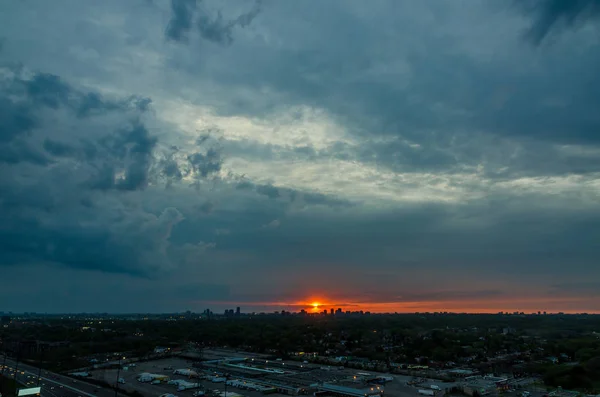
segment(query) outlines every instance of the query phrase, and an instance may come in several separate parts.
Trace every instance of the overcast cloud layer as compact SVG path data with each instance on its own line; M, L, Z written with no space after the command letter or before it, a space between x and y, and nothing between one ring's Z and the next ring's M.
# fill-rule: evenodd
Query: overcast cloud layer
M317 298L343 307L391 311L446 310L600 311L600 197L600 0L556 1L306 1L110 0L99 2L26 0L0 4L0 311L179 311L240 305L246 310L292 308Z

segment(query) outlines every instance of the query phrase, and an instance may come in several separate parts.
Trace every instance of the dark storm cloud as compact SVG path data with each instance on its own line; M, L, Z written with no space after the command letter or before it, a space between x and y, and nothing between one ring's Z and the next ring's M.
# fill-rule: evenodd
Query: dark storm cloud
M176 180L181 180L183 176L183 174L179 168L178 164L175 160L171 159L166 159L168 160L163 160L163 169L164 175L168 178L170 178Z
M221 155L215 148L209 148L205 154L197 152L187 157L190 165L191 165L192 170L196 173L201 177L205 177L209 175L217 172L221 169L222 165L222 160Z
M27 142L20 139L18 139L4 145L0 145L0 163L15 164L26 162L36 165L43 166L50 164L51 160L41 152L35 148L31 147Z
M172 15L165 32L167 39L182 42L187 42L189 38L188 35L191 28L192 28L194 15L196 8L196 0L171 0L171 9Z
M223 164L222 148L208 135L204 135L197 139L190 154L184 155L178 147L172 147L167 151L162 151L163 158L157 162L158 167L159 179L164 179L168 185L188 177L192 179L194 186L199 187L199 183L210 178L216 178L222 168Z
M271 299L304 282L329 291L332 275L375 300L498 300L500 289L511 293L524 286L552 291L557 279L574 283L568 294L577 295L576 281L599 276L597 268L599 229L597 182L600 163L598 50L593 29L573 29L565 38L536 48L522 41L523 18L497 12L485 1L473 1L467 9L452 2L385 1L370 3L349 0L314 3L309 8L300 2L270 2L265 5L174 1L141 8L128 2L76 3L74 10L40 1L34 11L20 2L0 4L0 34L11 38L1 54L49 73L2 74L0 94L0 255L2 264L60 263L61 275L102 272L121 277L166 277L149 285L177 300L177 279L203 282L208 292L196 296L182 292L188 300L232 297L219 285L239 282L230 274L244 274L241 286L251 293L266 286L265 273L273 277ZM527 8L534 43L564 29L594 22L597 12L590 2L547 2ZM135 289L154 303L142 307L161 305L151 293ZM73 288L72 295L86 295L85 288ZM164 40L194 44L168 46ZM215 125L208 129L193 132L198 125ZM76 82L98 89L82 89Z
M129 163L125 168L124 177L117 180L116 184L117 188L127 190L135 190L146 187L148 182L148 171L153 159L153 152L157 142L157 138L152 136L144 125L137 123L132 125L130 129L121 133L121 142L117 144L122 147L129 147L128 153Z
M220 171L223 163L220 146L209 136L201 136L196 147L190 147L187 155L173 147L160 151L158 138L152 135L147 125L149 100L137 97L108 99L93 91L87 92L70 85L58 76L47 74L34 74L30 79L15 74L2 82L9 88L8 95L0 95L0 101L3 120L1 155L11 168L1 177L0 256L4 265L45 262L55 263L74 268L155 277L215 247L213 243L198 244L194 238L179 239L184 245L171 243L172 230L186 218L179 209L164 204L151 210L140 207L130 195L148 189L151 181L169 180L179 181L188 176L197 184ZM267 211L260 217L235 217L252 223L216 222L202 238L209 242L213 230L234 227L257 229L281 215L291 202L287 199L275 213ZM272 186L251 184L256 193L276 198L279 190ZM214 202L206 200L195 209L208 216L214 214ZM327 198L318 196L311 202L309 193L307 204L327 204ZM24 163L33 164L39 168L25 168ZM185 214L194 215L186 208ZM53 167L43 167L53 162Z
M36 104L41 104L55 109L68 102L71 91L70 87L63 82L59 77L51 74L43 73L38 73L30 80L22 81L29 98Z
M81 270L75 273L70 269L37 264L30 267L16 267L3 269L3 273L6 277L0 278L0 302L12 302L19 303L9 309L15 312L29 311L35 307L37 312L54 313L84 312L88 313L101 312L122 313L149 312L180 312L188 309L200 311L198 302L209 300L227 300L231 297L230 287L222 284L199 282L191 283L187 280L181 280L176 277L164 277L160 282L122 274L106 273L90 270ZM29 287L38 293L32 294L10 280L27 279ZM160 299L156 300L157 295Z
M28 105L16 103L6 97L2 96L0 99L0 143L5 143L10 141L17 136L29 131L36 125L36 119L32 112L32 110Z
M260 194L264 195L272 199L278 198L280 196L279 189L278 189L272 185L260 185L256 187L256 192Z
M261 2L258 1L254 3L252 10L242 14L235 18L230 20L225 20L221 12L222 11L217 11L216 16L212 17L208 15L205 11L198 16L197 26L201 37L209 41L222 45L230 45L233 41L233 30L237 27L244 28L251 24L252 22L261 11Z
M167 251L172 227L183 219L176 208L164 208L155 213L148 213L138 208L126 206L118 197L119 191L131 192L147 188L158 140L151 134L141 119L148 108L149 100L132 97L122 100L106 100L96 93L79 91L55 75L39 73L28 79L9 69L2 84L5 89L0 96L0 116L2 120L0 150L1 160L7 164L0 179L1 192L0 261L4 265L34 262L54 262L70 267L136 274L147 276L159 273L171 266ZM117 195L107 202L107 197L96 197L104 201L95 200L94 193L97 189ZM51 161L42 150L54 158L53 168L46 167ZM37 168L28 168L26 164L34 164ZM81 129L72 131L74 125Z
M74 155L76 151L74 147L65 143L46 138L44 141L43 146L46 151L52 155L59 157L69 157Z
M500 139L511 140L524 161L539 152L528 140L544 141L540 145L597 144L600 136L596 133L600 120L596 110L600 104L596 93L600 88L600 81L592 66L600 60L593 49L579 53L569 47L538 53L529 48L526 53L498 52L492 63L479 58L479 47L464 50L453 36L420 34L419 45L404 39L410 32L425 29L416 17L401 28L393 20L411 14L410 2L404 2L395 7L381 7L361 20L359 3L353 3L355 12L340 12L334 3L320 5L319 13L309 13L306 8L292 4L270 3L264 14L264 23L276 25L282 41L295 43L288 48L252 47L253 56L239 49L246 62L243 75L222 65L212 77L230 87L249 87L257 91L266 86L278 95L278 102L289 104L307 104L328 110L351 131L366 139L379 136L398 137L397 141L361 145L359 155L343 149L334 154L339 158L350 158L371 161L378 157L381 164L389 163L395 170L459 169L467 162L475 163L472 154L482 157L493 156L493 146L481 147L476 145L492 142L491 133ZM267 115L278 106L261 95L253 102L230 101L230 106L220 109L223 115L241 113L252 115ZM306 30L291 31L273 21L279 13L298 15L298 20L307 22ZM309 26L318 26L319 34L329 38L317 44L296 39L296 35L310 34ZM223 65L236 63L234 55L214 54ZM389 26L397 35L385 35L373 25L378 17L380 26ZM297 155L313 156L310 146L295 149ZM465 22L448 18L442 20L455 29ZM273 148L264 146L260 155L273 156ZM474 12L464 15L465 21L480 18ZM514 41L515 49L519 46L518 34L506 38ZM401 52L395 36L407 46ZM420 150L407 145L404 141L421 145ZM562 170L569 170L570 160L562 164ZM422 48L437 48L437 51L423 51ZM382 68L380 75L373 72L378 67ZM587 159L573 161L582 165ZM502 169L507 164L494 164ZM336 19L335 28L329 22Z
M242 177L235 185L236 190L245 191L253 191L259 195L264 196L271 200L280 200L281 203L287 206L300 208L304 206L326 206L332 208L350 207L354 205L350 201L331 195L326 195L321 193L284 188L277 187L272 184L257 184L245 179Z
M353 206L350 202L344 200L336 199L333 197L324 194L318 193L304 193L299 196L308 205L322 205L334 207L339 207ZM298 196L298 192L293 192L292 201L294 201Z
M565 270L562 264L569 263L571 275L588 269L597 251L592 241L598 237L594 227L600 220L600 215L575 210L551 215L524 200L517 204L513 200L497 198L488 202L473 203L469 206L427 205L415 205L374 215L350 216L351 212L342 211L339 215L269 214L272 218L265 215L265 225L273 219L284 219L276 232L256 233L249 229L245 230L238 228L238 233L226 236L219 243L221 247L248 255L253 252L269 252L269 264L285 263L305 266L321 264L339 264L348 271L364 268L366 263L377 264L376 269L394 272L406 272L422 279L421 269L436 269L437 274L428 276L436 285L449 276L446 271L463 271L479 277L487 277L492 274L502 277L519 274L527 279L540 273L559 274Z
M517 6L523 8L533 19L532 24L525 36L535 44L538 45L542 42L554 31L558 33L562 30L569 29L576 29L591 21L598 19L600 16L600 0L526 0L526 1L516 1Z
M247 181L242 181L236 184L236 189L241 190L247 190L252 189L256 186L251 182L246 180Z
M232 19L226 19L220 10L212 11L204 5L202 1L190 0L171 0L171 18L165 31L165 36L170 40L186 43L189 41L189 34L194 24L201 37L206 40L220 45L227 46L233 42L233 32L236 27L244 28L251 24L261 10L261 1L255 2L251 9ZM200 7L196 6L200 2Z
M209 214L214 211L215 205L215 204L210 201L207 201L197 207L199 211L205 214Z

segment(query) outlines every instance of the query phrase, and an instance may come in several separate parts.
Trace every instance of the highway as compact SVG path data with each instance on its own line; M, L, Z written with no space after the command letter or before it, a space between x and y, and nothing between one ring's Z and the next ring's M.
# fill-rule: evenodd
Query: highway
M42 370L39 385L42 389L41 396L56 397L110 397L115 395L114 390L100 387L83 381L74 379L60 374ZM38 387L38 377L39 369L29 365L19 362L16 380L27 387ZM15 368L16 364L13 360L7 359L6 366L3 370L3 376L15 378ZM119 396L126 397L126 395L119 393Z

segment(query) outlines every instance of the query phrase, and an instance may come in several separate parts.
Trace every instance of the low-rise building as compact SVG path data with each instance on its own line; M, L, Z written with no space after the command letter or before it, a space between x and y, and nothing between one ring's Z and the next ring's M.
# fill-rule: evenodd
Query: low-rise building
M317 387L318 391L323 392L327 392L334 395L348 397L358 397L379 396L383 396L384 392L384 387L379 385L375 386L375 385L368 386L360 385L356 385L359 387L341 385L329 383L324 383Z

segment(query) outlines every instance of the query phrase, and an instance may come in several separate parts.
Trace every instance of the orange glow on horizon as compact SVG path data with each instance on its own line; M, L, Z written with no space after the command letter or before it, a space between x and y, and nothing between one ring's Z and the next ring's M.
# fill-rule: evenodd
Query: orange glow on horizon
M302 309L312 313L318 313L324 310L340 308L344 311L368 311L372 313L391 313L440 312L463 313L483 313L514 312L535 313L539 311L545 311L549 313L555 313L562 312L568 314L581 313L600 314L600 299L591 299L584 297L565 297L559 298L539 296L540 297L524 296L504 299L428 301L429 300L417 301L364 302L341 298L336 300L341 303L334 303L322 298L315 298L297 301L249 302L233 302L215 301L202 303L226 304L257 308L262 308L257 311L284 310L298 312Z
M310 306L310 310L315 313L320 311L320 308L325 304L323 304L319 301L313 301L307 306Z

